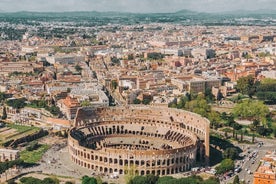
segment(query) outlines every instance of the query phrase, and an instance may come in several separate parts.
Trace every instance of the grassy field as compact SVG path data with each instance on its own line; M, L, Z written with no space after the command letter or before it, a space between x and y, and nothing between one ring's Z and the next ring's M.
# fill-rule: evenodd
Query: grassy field
M17 132L22 133L33 130L39 130L39 128L31 126L27 126L12 124L7 124L7 127L9 127L17 130Z
M44 145L39 145L41 146L37 149L32 151L29 151L25 150L20 153L20 157L24 162L28 163L33 164L37 162L41 159L43 155L50 147L49 145L43 144Z
M26 126L13 124L6 124L6 127L1 129L0 134L0 144L1 144L10 140L14 140L25 136L28 135L32 134L40 130L38 129L40 128L30 126Z

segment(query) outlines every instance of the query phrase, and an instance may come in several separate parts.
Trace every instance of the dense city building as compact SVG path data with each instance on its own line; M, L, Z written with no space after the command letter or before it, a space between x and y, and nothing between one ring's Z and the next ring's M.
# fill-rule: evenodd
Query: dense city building
M268 153L267 154L265 157L260 160L261 162L260 166L254 174L254 184L275 184L276 182L276 155L275 150L274 152Z

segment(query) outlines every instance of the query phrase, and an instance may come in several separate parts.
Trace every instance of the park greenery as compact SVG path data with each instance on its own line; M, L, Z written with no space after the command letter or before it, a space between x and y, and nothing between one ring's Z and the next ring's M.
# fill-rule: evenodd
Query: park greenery
M84 176L83 176L81 180L82 180L82 184L104 184L105 182L104 183L100 177L90 177L86 175Z
M127 184L219 184L219 180L213 177L208 178L210 179L204 180L199 176L192 176L184 178L180 178L178 179L171 176L165 176L161 177L152 175L148 175L144 176L136 176Z
M156 176L151 174L143 176L139 175L138 174L136 171L136 166L134 165L131 166L126 168L125 173L125 183L128 184L183 184L181 183L186 184L218 184L219 182L217 179L212 177L206 180L204 180L199 176L195 176L195 175L185 178L183 178L177 179L170 176L162 176L164 177Z
M177 102L172 102L174 103L169 104L169 107L187 110L198 114L209 119L211 124L211 127L215 129L219 128L221 125L221 121L220 114L217 112L212 110L210 105L207 100L212 101L214 97L208 93L202 94L188 94L181 96Z
M239 78L237 82L237 87L238 91L249 96L250 97L252 97L255 92L256 88L255 89L254 77L251 75L248 76Z
M133 102L135 104L142 104L146 105L150 104L151 100L146 98L141 101L140 99L136 98L135 98Z
M269 79L269 78L261 80L262 81L256 81L253 76L249 75L249 76L239 78L237 82L237 90L243 94L243 95L247 95L251 98L255 95L258 99L263 101L267 104L276 104L276 79Z
M26 150L30 152L35 150L39 148L41 145L37 143L39 142L36 141L34 141L30 143L29 144L26 148Z
M234 160L239 158L239 149L235 147L229 147L225 149L223 153L223 158L228 159Z
M276 104L276 80L274 79L265 79L258 83L258 85L256 91L256 95L259 100L262 100L266 102L264 103L271 104Z
M173 102L169 104L169 107L187 110L198 114L209 119L211 128L216 129L230 127L231 132L234 133L232 137L236 140L238 140L238 134L240 134L240 139L239 141L243 142L244 135L252 135L252 141L254 141L254 136L258 135L263 136L272 136L276 137L276 125L273 121L271 113L268 108L267 104L273 104L274 100L271 95L269 97L262 94L261 97L255 96L261 91L269 91L269 93L276 93L276 80L272 79L265 79L260 82L256 82L252 76L248 76L246 77L241 77L238 81L237 89L242 93L236 96L232 99L235 104L234 108L230 111L228 113L224 112L220 113L216 111L212 110L211 105L220 100L212 95L210 89L206 89L204 95L203 93L195 94L194 93L183 95ZM250 125L241 125L235 121L236 119L243 120L247 120L253 123ZM230 131L226 132L226 137L228 139Z
M54 115L59 115L60 113L60 109L56 106L52 104L53 105L48 105L48 103L44 100L34 100L28 103L27 104L27 99L23 98L20 98L16 99L11 99L6 102L7 105L11 107L16 109L20 109L25 107L40 108L44 108L48 111Z
M11 161L0 162L0 174L4 173L4 172L10 168L12 168L12 167L21 165L23 162L23 160L19 159Z
M34 164L38 162L42 157L45 152L50 148L50 146L45 144L41 145L38 144L36 147L35 143L32 143L31 145L26 148L26 150L25 150L20 153L20 157L25 163Z
M37 178L31 177L24 177L20 179L20 183L25 184L58 184L60 183L58 179L57 178L47 177L42 180Z
M229 158L225 159L219 164L221 165L219 165L215 168L216 170L216 174L222 174L228 171L233 170L234 170L235 165L233 160L231 159L227 159Z
M40 130L40 128L32 126L25 126L23 125L11 124L10 123L5 125L8 127L14 129L19 133L23 133L31 131L34 132L32 131L36 131Z
M240 184L239 176L237 174L234 178L233 184Z
M160 60L164 58L164 54L159 53L155 52L151 52L153 53L148 53L147 58L151 60Z
M20 98L16 99L10 99L7 101L6 102L7 105L15 109L18 109L23 108L27 105L26 104L27 99L25 98Z
M97 184L97 182L96 178L92 177L84 176L82 178L82 184Z
M266 118L269 114L269 110L267 106L261 101L256 100L246 99L236 105L233 110L233 114L237 117L242 119L255 120L262 122L264 124L266 124Z
M16 142L14 141L23 137L25 137L32 134L37 133L40 131L40 128L31 126L26 126L14 124L5 124L5 126L9 129L13 129L13 133L7 134L2 134L0 137L0 145L7 147L11 146L12 143L14 145L12 146L17 146L14 144L13 143Z
M5 93L1 92L0 93L0 103L2 103L7 97L7 95Z
M243 151L238 147L237 147L231 143L229 139L226 138L219 134L211 133L210 138L210 165L215 165L219 163L224 159L233 159L231 160L239 159L239 154Z

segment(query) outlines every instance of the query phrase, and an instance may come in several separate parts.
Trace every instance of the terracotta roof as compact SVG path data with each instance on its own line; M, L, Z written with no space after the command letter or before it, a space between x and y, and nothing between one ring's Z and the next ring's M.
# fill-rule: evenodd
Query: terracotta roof
M70 127L70 122L71 121L62 119L54 118L48 118L46 119L48 123L50 123L54 125L60 125L68 127Z

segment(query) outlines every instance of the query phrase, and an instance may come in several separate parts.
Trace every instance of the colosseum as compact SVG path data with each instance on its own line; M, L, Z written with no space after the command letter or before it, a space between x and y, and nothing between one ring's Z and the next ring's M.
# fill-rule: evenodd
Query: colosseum
M70 156L73 162L85 168L103 173L115 173L125 174L131 167L136 169L137 174L143 175L147 174L162 175L167 175L186 171L190 170L196 160L208 163L209 153L209 121L199 115L186 111L164 107L146 106L134 106L113 107L99 108L94 109L84 108L79 109L74 123L74 127L70 129L68 140L69 150Z

